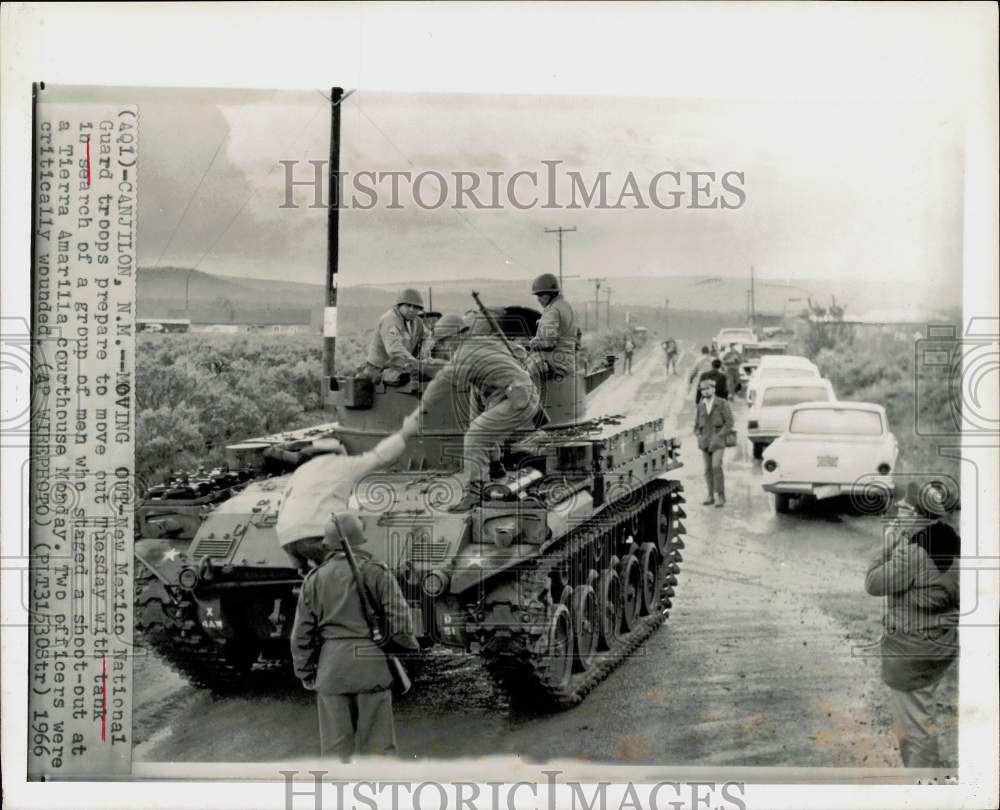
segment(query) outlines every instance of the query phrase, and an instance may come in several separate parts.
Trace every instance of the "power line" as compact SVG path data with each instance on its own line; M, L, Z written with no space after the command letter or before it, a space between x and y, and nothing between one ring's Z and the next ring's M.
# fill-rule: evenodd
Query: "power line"
M218 156L229 135L228 130L223 136L208 165L202 174L193 192L189 197L184 209L164 247L154 265L154 268L159 267L161 260L172 243L191 205Z
M201 256L196 263L193 269L197 269L208 255L212 252L217 245L230 229L236 220L251 201L259 189L254 189L229 221L226 226L219 234L209 247ZM319 108L309 120L296 132L292 138L282 151L290 150L291 148L306 129L314 122L321 112L323 112L328 108L324 106ZM265 176L269 176L277 167L279 164L275 163Z
M496 242L480 230L460 211L454 208L448 208L470 228L493 247L508 263L514 262L525 267L522 262L516 259ZM376 130L385 140L413 169L418 168L402 150L363 109L360 104L356 107L359 112Z

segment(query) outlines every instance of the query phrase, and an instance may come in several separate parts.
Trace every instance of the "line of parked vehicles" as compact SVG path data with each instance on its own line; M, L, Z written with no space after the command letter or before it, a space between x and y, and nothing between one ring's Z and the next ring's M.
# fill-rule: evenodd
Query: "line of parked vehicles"
M788 344L759 344L750 329L744 346L768 347L778 351L758 353L748 367L741 367L741 376L748 405L747 436L754 458L762 460L762 488L773 495L776 512L788 512L793 499L809 496L820 499L846 495L863 508L877 513L890 505L894 491L894 476L899 460L898 443L890 428L884 407L874 403L839 400L831 381L822 377L818 367L805 357L785 353Z

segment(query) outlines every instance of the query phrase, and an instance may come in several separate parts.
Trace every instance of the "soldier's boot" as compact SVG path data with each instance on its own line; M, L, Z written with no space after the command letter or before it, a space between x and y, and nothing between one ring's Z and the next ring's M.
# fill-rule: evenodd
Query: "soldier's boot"
M457 503L448 509L449 512L465 512L481 504L482 500L482 491L483 487L481 482L470 482L466 491L462 499Z

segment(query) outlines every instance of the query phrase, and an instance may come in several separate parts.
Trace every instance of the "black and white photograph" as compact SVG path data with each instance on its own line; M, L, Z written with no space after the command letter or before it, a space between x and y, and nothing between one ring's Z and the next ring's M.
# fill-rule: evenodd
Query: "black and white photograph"
M4 513L4 659L26 684L17 704L4 697L4 726L18 715L18 739L4 732L4 780L16 761L25 790L93 781L176 780L176 794L134 800L151 807L192 806L200 782L259 779L258 804L308 806L410 806L768 806L756 788L828 785L839 806L942 805L941 793L876 793L890 786L956 792L953 806L987 807L996 791L996 447L1000 378L996 278L996 114L978 57L997 53L970 32L996 25L996 8L960 3L951 24L944 4L872 6L738 4L597 6L580 40L570 32L587 6L490 5L371 6L265 8L263 20L307 38L281 47L310 68L264 80L215 71L197 80L66 73L30 74L23 96L20 163L16 268L10 180L4 193L4 297L24 304L3 307L4 439ZM742 23L760 39L759 85L725 70L656 82L655 55L622 64L673 22L693 33ZM559 72L444 69L440 53L474 21L500 36L532 25L538 29L503 47L507 59L554 36L552 56L607 58L611 82L588 93ZM4 15L4 37L45 20L68 25L54 6L18 4ZM352 42L324 73L304 46L324 29ZM852 31L859 61L838 71L819 33ZM244 8L191 4L213 30L251 25ZM599 23L614 19L640 43L601 52ZM134 4L128 22L149 35L164 8ZM42 793L21 793L18 806L48 806ZM789 37L760 33L780 18ZM811 792L798 805L826 806Z

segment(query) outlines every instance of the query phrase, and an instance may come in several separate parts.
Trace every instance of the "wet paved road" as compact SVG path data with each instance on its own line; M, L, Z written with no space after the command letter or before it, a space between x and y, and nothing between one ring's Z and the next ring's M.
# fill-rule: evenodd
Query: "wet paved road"
M641 412L661 416L683 441L685 466L679 473L687 491L688 537L674 608L666 625L576 708L547 716L526 716L511 710L483 673L476 658L443 651L416 674L414 692L397 702L397 735L403 756L456 757L515 754L530 762L563 757L622 764L754 766L896 767L898 761L877 660L867 650L877 640L881 604L862 591L866 561L881 542L879 519L855 513L839 500L804 505L788 515L775 515L759 483L760 469L743 446L726 451L728 503L724 510L700 506L704 491L699 457L691 433L693 410L685 378L666 378L657 346L637 356L633 374L620 376L595 393L590 412ZM270 761L313 756L319 747L312 696L265 672L243 694L219 698L188 686L154 659L137 662L135 728L137 761ZM736 404L738 428L745 408Z

